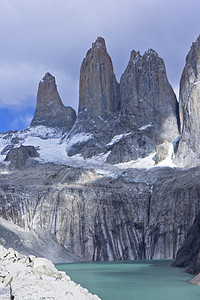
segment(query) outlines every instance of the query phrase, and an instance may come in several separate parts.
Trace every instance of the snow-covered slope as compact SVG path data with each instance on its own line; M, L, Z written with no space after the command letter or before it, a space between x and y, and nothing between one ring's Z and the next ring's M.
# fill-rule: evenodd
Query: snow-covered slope
M112 170L118 168L118 169L131 168L149 168L154 167L155 163L155 152L153 152L145 158L140 158L136 160L132 160L125 163L120 163L113 166L109 164L105 163L106 159L110 152L99 154L91 158L85 159L79 154L69 157L66 151L70 149L73 146L80 143L86 142L92 138L92 134L84 133L80 133L75 135L70 138L63 138L62 132L57 129L52 128L43 126L38 126L34 127L29 127L26 129L21 131L2 133L0 135L0 162L4 164L9 164L4 161L9 150L13 148L17 148L21 145L26 146L34 146L39 154L39 157L34 159L41 163L50 163L68 165L76 166L95 167L95 166L99 168L100 166L104 169L108 169ZM171 160L171 156L166 159L156 166L166 166L175 167ZM110 145L119 142L124 135L120 135L114 137L110 143ZM130 132L124 136L131 134Z

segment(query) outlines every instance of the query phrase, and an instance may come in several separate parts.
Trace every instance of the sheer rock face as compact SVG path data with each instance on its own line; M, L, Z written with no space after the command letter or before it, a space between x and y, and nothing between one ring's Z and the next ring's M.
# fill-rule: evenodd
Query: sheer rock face
M61 129L65 131L69 131L72 127L75 122L76 118L76 112L70 107L65 107L62 102L58 92L54 77L50 73L46 73L45 77L43 79L39 84L38 92L37 97L37 104L34 116L32 121L31 126L43 125L49 127L53 127Z
M183 71L180 83L180 111L181 127L182 137L179 144L177 156L177 162L182 165L189 166L195 165L199 161L200 149L199 151L200 129L200 117L199 119L200 111L200 36L195 43L193 43L189 52L186 59L186 63Z
M13 222L24 229L45 230L56 236L59 244L64 246L68 251L87 260L100 260L145 259L156 259L175 258L176 253L185 239L188 230L192 225L199 209L200 201L200 174L199 169L185 171L168 168L156 168L148 170L128 170L104 176L101 169L89 169L68 167L50 164L42 164L35 168L26 168L16 172L0 175L0 214L3 218Z
M82 112L87 111L87 116L94 118L99 116L104 119L111 113L115 112L119 110L120 101L119 90L119 85L116 80L111 59L107 52L104 39L100 37L92 44L92 48L88 51L86 57L83 61L81 66L80 77L79 100L79 113Z
M151 153L155 151L156 146L167 140L171 143L179 134L177 120L177 112L178 108L175 95L167 79L164 63L155 51L150 50L142 56L134 51L132 52L130 61L120 81L120 96L118 91L118 87L113 70L112 63L110 58L106 51L105 43L102 38L98 38L89 51L83 62L81 69L80 82L80 93L79 114L78 119L72 131L68 137L68 141L70 146L67 150L67 154L71 156L79 154L86 158L92 157L101 154L106 156L106 162L113 164L125 162L147 156ZM91 135L89 139L72 144L74 136L83 132Z
M195 219L194 223L190 228L188 232L187 236L183 244L179 250L177 254L176 259L173 263L173 266L186 268L186 270L185 271L189 273L196 274L200 273L200 211Z
M130 123L140 127L148 125L152 127L154 139L158 144L163 142L166 139L172 142L178 135L178 127L177 120L178 106L176 97L171 86L168 81L166 73L165 66L163 61L154 50L149 49L142 57L139 52L132 51L129 63L120 81L121 107L122 114L128 118Z

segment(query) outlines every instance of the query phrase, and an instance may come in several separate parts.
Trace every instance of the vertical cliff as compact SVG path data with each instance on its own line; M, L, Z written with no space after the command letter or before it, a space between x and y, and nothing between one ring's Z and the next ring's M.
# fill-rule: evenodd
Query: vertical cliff
M165 139L172 142L178 135L178 126L177 122L178 104L172 88L168 81L164 62L154 50L150 49L142 55L138 52L132 51L129 63L120 81L121 105L121 111L125 118L127 118L132 125L136 125L137 127L148 126L152 127L155 143L162 143Z
M69 131L72 127L76 119L76 114L74 110L70 107L65 107L63 104L59 95L55 81L55 77L53 77L50 73L46 73L43 79L39 84L37 98L37 103L35 113L32 121L30 126L34 126L43 125L49 127L53 127L61 129L64 131Z
M119 85L116 80L111 59L106 49L105 40L99 36L96 41L92 44L92 48L88 52L82 63L80 73L79 98L79 112L87 112L87 116L91 118L100 117L104 119L110 115L108 114L115 112L119 110L120 101L119 92Z
M106 173L99 168L94 169L76 168L49 164L39 165L32 168L26 168L4 175L0 175L0 215L4 218L23 228L49 232L55 236L59 243L65 247L68 251L87 260L112 260L135 259L156 259L175 258L176 253L186 237L188 229L191 227L199 209L200 201L199 169L184 171L167 168L163 169L139 170L131 170Z
M79 113L77 121L67 138L68 147L67 148L67 155L72 156L78 154L86 158L92 157L100 155L105 157L106 162L113 164L136 159L147 156L156 150L156 146L167 140L171 142L176 139L179 134L177 116L178 107L175 95L168 81L163 60L158 55L154 50L149 50L142 56L134 51L132 51L129 63L120 81L120 86L117 82L113 70L112 61L106 50L105 42L103 38L97 38L96 42L91 47L82 63L80 74ZM77 138L80 134L86 136L78 142Z
M184 242L181 246L177 254L175 261L173 262L173 266L186 268L186 272L193 273L191 274L196 274L200 273L200 211L195 219L194 224L190 227L188 231L187 236Z
M181 131L182 136L179 144L178 151L176 159L177 163L184 166L190 166L194 165L199 162L199 157L200 153L199 149L200 131L200 121L199 117L200 113L200 38L199 36L195 43L193 43L189 52L186 59L186 63L181 77L180 86L180 99L179 103L180 107Z

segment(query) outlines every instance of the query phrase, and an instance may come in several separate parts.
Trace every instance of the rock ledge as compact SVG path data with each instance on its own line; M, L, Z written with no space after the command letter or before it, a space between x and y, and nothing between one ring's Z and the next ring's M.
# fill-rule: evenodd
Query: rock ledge
M71 299L82 300L91 299L100 299L98 296L90 294L88 291L75 283L63 272L58 271L55 267L52 262L44 258L37 258L31 254L29 257L22 255L10 248L8 250L1 246L0 247L0 296L1 300L11 299L18 300L29 299L33 300L44 299L60 300Z

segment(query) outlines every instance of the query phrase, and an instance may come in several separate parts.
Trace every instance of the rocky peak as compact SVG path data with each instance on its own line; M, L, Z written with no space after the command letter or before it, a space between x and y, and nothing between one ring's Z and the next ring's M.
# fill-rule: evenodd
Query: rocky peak
M178 104L177 103L176 97L171 86L168 81L165 67L163 59L158 56L157 52L152 49L150 49L142 55L138 52L132 51L128 65L120 81L121 107L122 115L126 116L133 125L139 128L151 124L154 133L155 139L157 139L156 143L161 143L166 139L170 141L176 138L178 134L177 115Z
M87 112L87 116L90 118L94 118L99 116L103 118L107 118L109 114L115 112L119 110L120 100L119 89L119 85L116 80L111 59L106 49L105 41L102 37L98 37L96 41L92 44L92 48L88 51L86 56L82 63L80 73L79 101L79 113Z
M55 77L53 76L48 72L47 72L41 81L42 82L49 82L53 80L55 84Z
M107 51L106 48L105 42L104 38L100 37L98 37L96 41L94 42L96 43L92 43L92 47L93 49L97 48L101 48L102 50Z
M55 81L55 77L50 74L51 73L46 73L39 85L37 97L37 103L35 113L31 125L32 126L42 125L50 127L55 127L61 129L65 131L69 131L72 127L76 119L76 114L74 110L70 107L66 107L64 106L57 90L56 82Z

